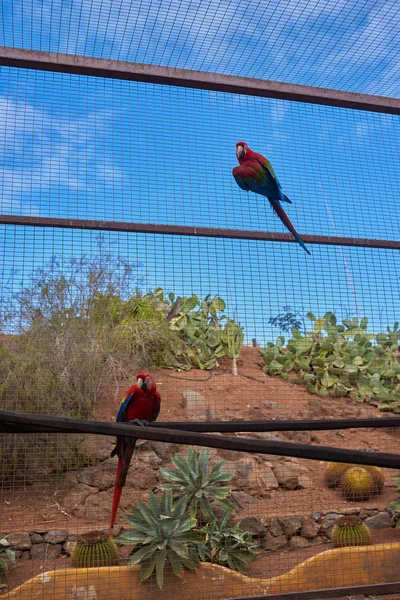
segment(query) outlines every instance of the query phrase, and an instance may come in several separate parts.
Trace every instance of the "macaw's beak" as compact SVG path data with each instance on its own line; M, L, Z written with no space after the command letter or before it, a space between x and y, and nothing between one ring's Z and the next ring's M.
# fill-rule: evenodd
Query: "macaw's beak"
M245 153L244 147L242 145L238 145L236 149L236 155L238 160L239 160L241 156Z
M143 383L143 379L142 378L138 378L137 383L138 388L144 390L146 389L146 384Z

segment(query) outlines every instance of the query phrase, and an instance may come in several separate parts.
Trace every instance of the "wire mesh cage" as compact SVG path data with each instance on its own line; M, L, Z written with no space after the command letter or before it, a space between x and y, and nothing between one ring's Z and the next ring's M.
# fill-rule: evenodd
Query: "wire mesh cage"
M0 12L1 252L0 307L0 492L1 530L0 573L3 598L151 599L179 597L186 599L398 597L400 400L398 214L399 171L397 53L399 20L395 2L289 1L285 2L187 1L31 2L4 3ZM232 169L252 158L251 150L260 154L254 181L232 176Z

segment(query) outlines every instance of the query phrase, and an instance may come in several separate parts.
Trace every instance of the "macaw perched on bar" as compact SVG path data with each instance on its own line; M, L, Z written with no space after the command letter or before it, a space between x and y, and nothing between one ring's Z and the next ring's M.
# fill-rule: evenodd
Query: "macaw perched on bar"
M161 397L156 388L156 384L153 378L147 373L139 373L136 377L137 383L129 388L122 399L116 421L119 422L131 422L138 425L147 426L149 422L154 422L158 417L160 410ZM112 537L118 509L123 488L125 484L128 471L133 454L136 442L136 438L127 438L123 436L117 436L117 443L111 454L111 457L118 455L118 463L114 488L110 526L110 537Z
M282 222L293 235L297 241L308 254L311 254L298 234L285 212L281 206L281 202L291 203L291 200L283 193L282 188L271 164L267 159L260 154L252 151L245 142L240 141L236 145L236 155L240 166L234 168L232 172L235 179L240 188L247 192L250 191L265 196L269 201L274 211Z

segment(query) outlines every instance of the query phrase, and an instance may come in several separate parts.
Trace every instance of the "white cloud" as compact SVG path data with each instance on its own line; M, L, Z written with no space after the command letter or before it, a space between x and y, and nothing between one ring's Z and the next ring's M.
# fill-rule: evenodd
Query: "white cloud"
M98 186L103 187L108 180L114 186L122 181L122 170L108 159L106 151L113 116L111 111L98 111L79 118L56 117L41 109L37 109L28 102L16 101L0 96L0 139L4 139L4 156L0 170L0 193L3 212L20 211L25 201L30 214L38 210L31 204L30 195L40 192L50 194L53 188L65 187L73 192L95 192Z

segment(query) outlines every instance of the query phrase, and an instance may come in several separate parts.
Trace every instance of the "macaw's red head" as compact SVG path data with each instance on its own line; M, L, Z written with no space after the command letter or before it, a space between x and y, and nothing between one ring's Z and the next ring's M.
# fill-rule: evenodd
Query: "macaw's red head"
M236 143L236 155L238 160L240 164L244 161L248 152L251 151L245 142L241 141Z
M156 391L156 384L154 380L149 373L140 373L136 375L137 381L137 387L143 391Z

